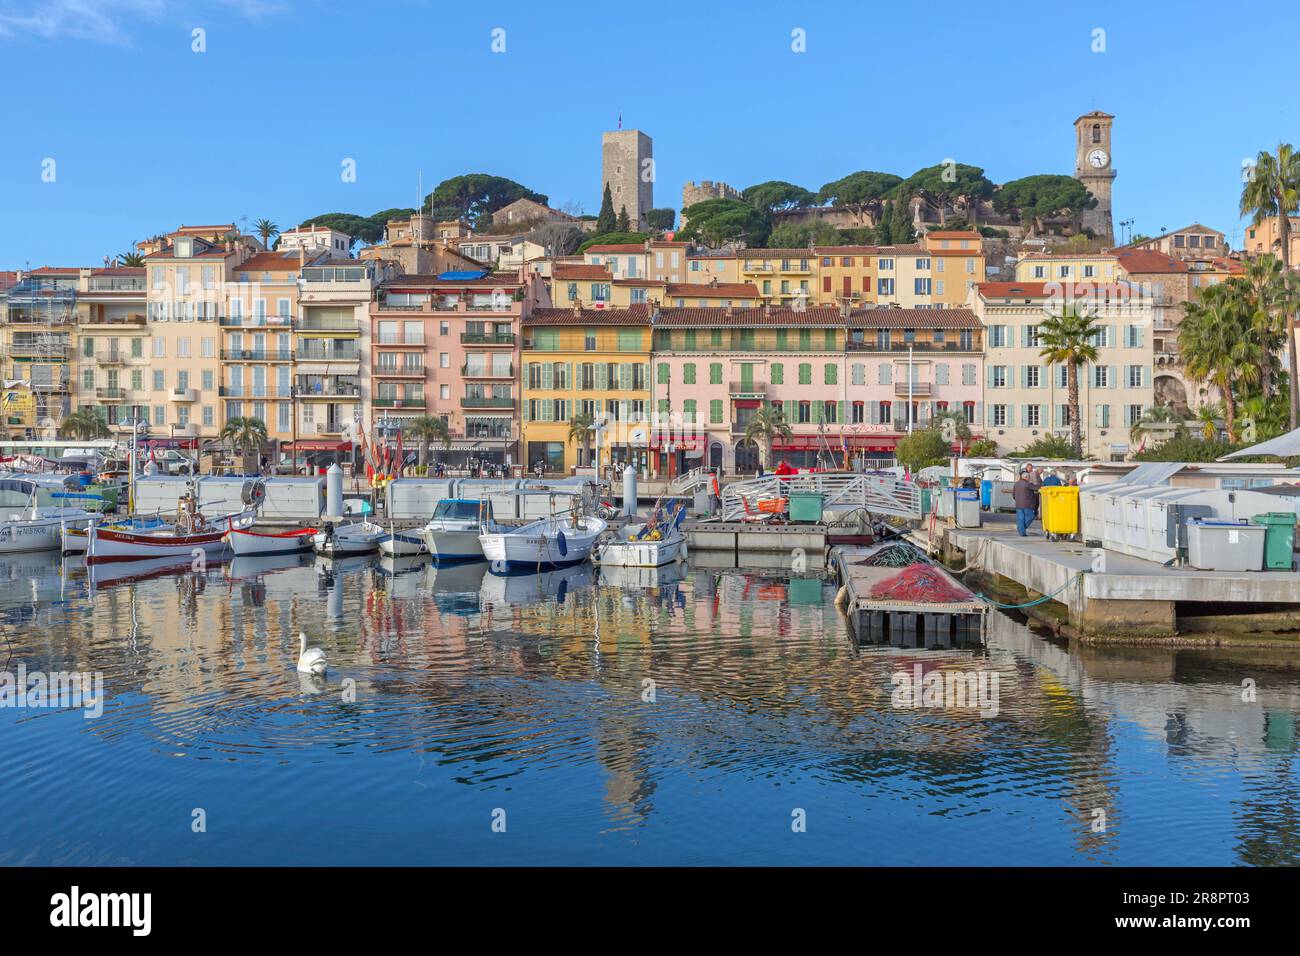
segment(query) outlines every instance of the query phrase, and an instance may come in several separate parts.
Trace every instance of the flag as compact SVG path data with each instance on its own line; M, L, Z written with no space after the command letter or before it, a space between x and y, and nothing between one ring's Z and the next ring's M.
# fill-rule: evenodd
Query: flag
M622 126L622 122L621 111L618 115L618 129L620 129L621 131Z

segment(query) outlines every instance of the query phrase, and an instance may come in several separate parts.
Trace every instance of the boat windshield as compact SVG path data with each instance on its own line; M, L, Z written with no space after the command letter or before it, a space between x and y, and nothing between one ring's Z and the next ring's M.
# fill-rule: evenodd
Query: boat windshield
M478 518L479 512L479 506L478 502L459 500L444 500L437 503L432 518L440 519L474 520Z
M5 509L24 508L29 505L34 488L33 484L26 481L10 479L2 479L0 483L0 507Z

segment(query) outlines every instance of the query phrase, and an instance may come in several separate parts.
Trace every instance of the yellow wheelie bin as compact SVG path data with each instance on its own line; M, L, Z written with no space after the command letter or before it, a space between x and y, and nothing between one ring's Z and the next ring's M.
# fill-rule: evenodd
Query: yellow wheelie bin
M1075 486L1044 486L1039 489L1042 521L1043 529L1049 540L1057 540L1074 536L1079 532L1079 488Z

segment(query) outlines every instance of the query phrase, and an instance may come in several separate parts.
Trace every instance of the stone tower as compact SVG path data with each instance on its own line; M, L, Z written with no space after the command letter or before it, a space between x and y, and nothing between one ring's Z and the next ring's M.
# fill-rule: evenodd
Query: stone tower
M1076 159L1075 176L1098 201L1096 207L1084 212L1081 222L1109 244L1114 242L1112 211L1112 188L1116 174L1111 151L1112 127L1114 116L1100 111L1094 111L1076 118Z
M601 202L606 184L610 186L615 216L624 206L635 229L643 226L645 214L653 207L653 185L654 173L652 139L639 130L604 131L602 139L602 174L597 205Z

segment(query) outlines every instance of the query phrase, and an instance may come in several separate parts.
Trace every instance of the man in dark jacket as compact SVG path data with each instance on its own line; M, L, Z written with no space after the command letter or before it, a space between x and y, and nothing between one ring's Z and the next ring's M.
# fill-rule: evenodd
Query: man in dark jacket
M1027 536L1027 530L1035 519L1038 502L1038 495L1037 484L1033 481L1030 467L1026 466L1021 472L1019 478L1012 488L1012 495L1016 513L1017 532L1019 536Z

